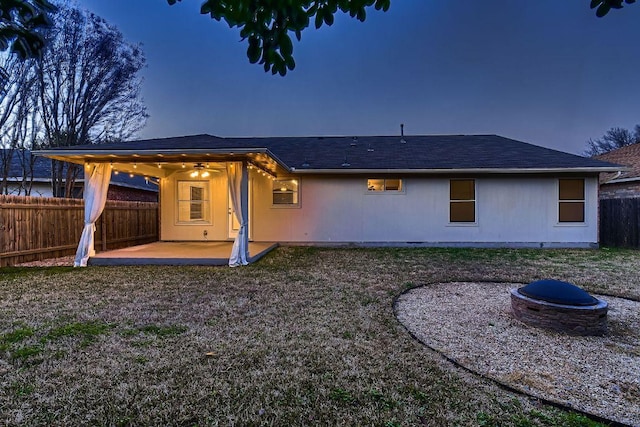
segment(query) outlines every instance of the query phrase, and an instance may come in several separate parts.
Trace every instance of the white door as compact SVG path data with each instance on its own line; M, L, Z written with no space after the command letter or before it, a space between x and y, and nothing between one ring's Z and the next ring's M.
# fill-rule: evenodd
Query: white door
M240 225L236 217L234 212L233 205L230 194L228 194L228 235L229 239L235 239L239 231ZM248 202L249 224L249 240L252 236L252 179L249 179L248 188Z

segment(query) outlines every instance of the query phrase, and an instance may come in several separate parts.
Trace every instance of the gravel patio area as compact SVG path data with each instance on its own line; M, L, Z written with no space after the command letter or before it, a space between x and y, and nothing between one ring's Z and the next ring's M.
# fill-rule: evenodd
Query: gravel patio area
M609 303L608 323L609 334L601 337L582 337L566 335L529 326L515 319L510 312L510 290L523 284L511 283L454 282L427 285L409 290L398 298L395 308L398 319L420 341L470 370L533 396L549 400L614 421L640 426L640 303L621 298L593 295Z

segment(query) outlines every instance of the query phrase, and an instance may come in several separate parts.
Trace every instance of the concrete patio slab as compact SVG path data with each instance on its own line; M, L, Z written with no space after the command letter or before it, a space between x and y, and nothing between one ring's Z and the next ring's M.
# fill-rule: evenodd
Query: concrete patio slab
M90 258L88 264L94 266L143 265L228 265L233 242L170 242L164 241L97 253L94 257ZM249 263L254 262L279 245L275 242L249 242Z

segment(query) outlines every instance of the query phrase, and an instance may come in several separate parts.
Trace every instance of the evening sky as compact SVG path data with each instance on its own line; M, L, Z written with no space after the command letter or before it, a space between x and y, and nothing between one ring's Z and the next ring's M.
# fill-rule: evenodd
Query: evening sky
M639 122L640 101L637 78L640 67L640 3L612 11L604 18L597 18L586 0L487 0L393 0L389 12L370 11L364 24L339 13L333 26L303 31L302 42L294 42L295 70L282 77L265 73L261 66L248 63L245 42L240 40L239 31L199 13L200 0L186 0L172 7L163 0L82 0L78 3L116 25L130 42L142 44L149 64L144 71L143 94L150 116L146 127L138 135L141 139L207 133L220 136L398 135L403 122L407 134L496 134L574 153L582 153L587 139L601 136L610 126L632 127Z

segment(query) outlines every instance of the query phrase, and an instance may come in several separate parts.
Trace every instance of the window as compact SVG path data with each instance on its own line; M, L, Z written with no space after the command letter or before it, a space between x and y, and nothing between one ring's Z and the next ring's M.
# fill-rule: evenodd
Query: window
M367 179L367 188L369 192L404 192L403 179Z
M584 179L559 179L559 222L563 223L570 222L584 222L585 196Z
M276 206L299 206L299 183L298 179L277 179L273 181L272 197L273 205Z
M475 207L476 203L475 196L475 179L457 179L455 180L450 180L450 222L474 223L476 220Z
M178 181L178 222L183 223L197 223L210 222L209 217L210 205L208 196L209 194L209 183L206 181Z

